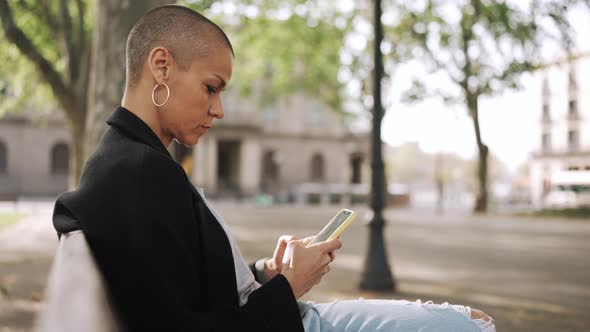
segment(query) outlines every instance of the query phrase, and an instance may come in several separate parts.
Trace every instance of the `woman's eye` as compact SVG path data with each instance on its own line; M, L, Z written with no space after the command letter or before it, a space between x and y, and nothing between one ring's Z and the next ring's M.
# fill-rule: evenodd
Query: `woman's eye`
M211 86L208 85L207 88L208 93L210 94L214 94L216 93L216 89Z

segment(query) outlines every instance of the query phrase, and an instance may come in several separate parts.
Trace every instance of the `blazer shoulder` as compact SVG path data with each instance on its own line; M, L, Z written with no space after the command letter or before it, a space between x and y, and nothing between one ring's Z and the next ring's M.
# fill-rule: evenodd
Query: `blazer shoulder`
M188 179L182 166L169 156L149 146L145 145L142 152L141 165L140 165L143 175L163 177L172 177L178 179Z
M168 175L176 174L181 176L184 172L181 166L176 163L169 154L166 154L145 143L128 136L118 130L110 127L106 134L87 164L89 168L97 168L105 170L110 175L115 175L115 178L122 176L126 177L131 176L137 179L137 175L145 173L144 169L150 170L155 169Z

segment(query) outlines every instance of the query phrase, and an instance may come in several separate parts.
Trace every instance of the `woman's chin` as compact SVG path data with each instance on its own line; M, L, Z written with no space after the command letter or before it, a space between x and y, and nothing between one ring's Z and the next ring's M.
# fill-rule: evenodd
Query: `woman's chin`
M200 135L189 135L191 136L186 136L179 139L180 138L175 138L175 141L180 144L184 145L188 147L191 147L197 144L200 138Z

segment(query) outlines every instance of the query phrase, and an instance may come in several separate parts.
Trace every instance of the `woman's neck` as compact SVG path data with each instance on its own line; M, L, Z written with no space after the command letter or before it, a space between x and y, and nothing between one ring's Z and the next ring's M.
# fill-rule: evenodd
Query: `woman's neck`
M158 137L164 146L168 147L172 141L172 137L165 134L161 127L156 108L152 103L150 98L151 88L146 89L145 87L137 86L139 87L131 88L127 87L122 99L121 106L134 114L147 124L150 128Z

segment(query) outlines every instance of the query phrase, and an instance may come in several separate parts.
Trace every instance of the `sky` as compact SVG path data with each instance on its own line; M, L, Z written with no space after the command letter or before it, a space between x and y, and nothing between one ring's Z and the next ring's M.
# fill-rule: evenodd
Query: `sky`
M466 159L470 159L476 157L477 149L473 124L464 105L448 106L437 100L429 100L423 103L412 105L407 105L400 102L394 102L388 108L383 120L382 133L382 140L391 145L395 146L408 142L417 142L424 151L431 153L441 152L448 153L454 153ZM535 147L538 139L538 126L540 119L540 96L535 88L537 83L532 75L525 75L521 81L524 88L519 91L509 91L500 96L488 99L483 99L480 103L480 123L483 142L487 144L491 152L499 158L511 171L515 171L528 159L531 152ZM399 69L398 80L406 74L407 68Z
M392 92L391 101L384 101L386 109L382 127L382 138L385 143L395 146L408 142L417 142L424 151L432 153L437 152L454 153L469 159L476 157L477 150L473 125L464 106L448 106L437 100L428 100L419 104L408 105L399 102L399 94ZM483 140L494 154L513 172L526 163L540 138L539 130L541 106L541 97L537 82L532 74L527 74L522 77L523 90L509 91L503 94L480 102L480 121ZM580 50L590 50L590 40L586 33L590 28L589 14L573 13L572 19L577 35L577 40ZM392 86L394 92L411 80L411 76L415 69L411 64L397 68ZM430 83L437 85L444 81L435 77Z

